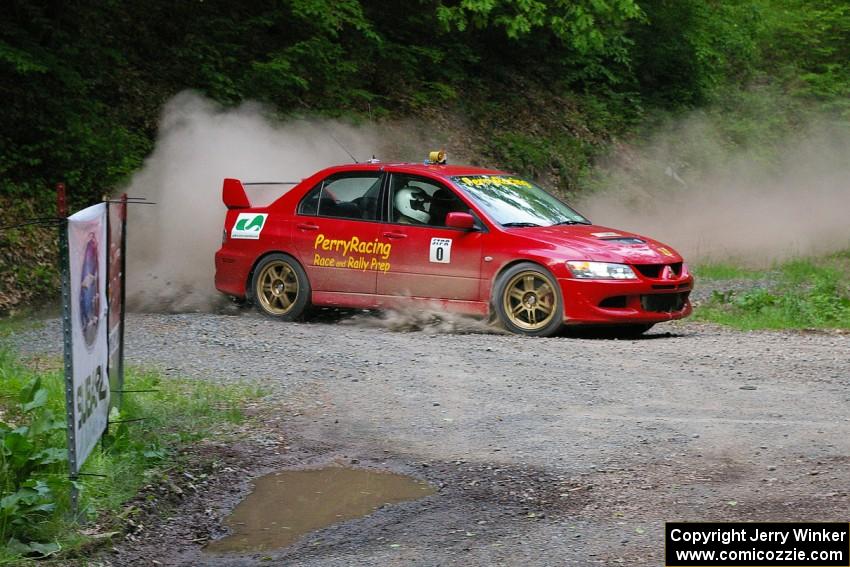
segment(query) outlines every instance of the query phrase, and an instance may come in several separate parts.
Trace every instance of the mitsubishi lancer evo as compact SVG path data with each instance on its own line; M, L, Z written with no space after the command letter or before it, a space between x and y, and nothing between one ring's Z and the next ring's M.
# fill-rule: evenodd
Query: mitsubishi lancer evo
M223 200L227 208L222 244L215 256L215 288L228 295L251 300L263 314L286 321L298 320L314 305L362 309L432 308L496 319L509 331L528 336L551 336L564 325L607 326L627 335L638 335L657 323L688 317L693 278L681 256L672 247L641 235L597 225L531 181L502 171L445 164L444 154L434 152L426 163L383 164L377 161L326 168L299 182L267 206L253 206L240 179L224 179Z

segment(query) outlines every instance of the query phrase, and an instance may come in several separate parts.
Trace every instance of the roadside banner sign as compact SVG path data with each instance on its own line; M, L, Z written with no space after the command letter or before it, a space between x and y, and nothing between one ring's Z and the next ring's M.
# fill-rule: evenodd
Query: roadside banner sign
M66 393L66 410L68 422L69 460L72 475L76 475L106 428L108 420L110 397L108 371L107 312L107 206L102 202L78 212L67 219L67 280L63 282L64 294Z
M124 381L123 354L125 274L126 228L127 197L125 193L118 201L107 201L108 215L108 285L107 289L108 305L108 335L109 357L108 372L110 389L112 393L112 406L120 409Z

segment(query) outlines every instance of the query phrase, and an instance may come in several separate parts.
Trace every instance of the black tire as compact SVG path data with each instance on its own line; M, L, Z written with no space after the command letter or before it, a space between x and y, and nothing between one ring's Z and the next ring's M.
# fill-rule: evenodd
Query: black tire
M285 321L292 321L301 320L310 306L311 287L305 271L293 257L282 253L274 253L263 258L255 267L251 281L250 297L259 311L267 316Z
M493 292L492 309L505 329L513 333L529 336L546 337L554 335L563 326L563 298L557 281L543 266L530 262L523 262L514 265L502 272L496 279Z

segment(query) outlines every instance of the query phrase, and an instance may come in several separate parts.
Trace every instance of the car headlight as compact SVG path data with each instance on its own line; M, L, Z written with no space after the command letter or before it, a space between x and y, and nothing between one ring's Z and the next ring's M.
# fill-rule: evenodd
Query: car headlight
M580 279L610 279L623 280L638 279L633 270L628 265L622 264L598 262L574 261L567 261L566 265L574 277Z

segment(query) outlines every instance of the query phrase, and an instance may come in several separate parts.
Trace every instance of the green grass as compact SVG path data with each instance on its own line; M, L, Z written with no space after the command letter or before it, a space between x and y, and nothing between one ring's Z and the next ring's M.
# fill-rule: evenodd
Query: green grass
M125 394L120 414L113 415L113 421L145 418L137 422L113 424L101 443L88 458L81 472L106 476L80 476L82 519L96 521L104 532L111 526L120 529L120 521L115 518L124 503L136 495L141 487L154 481L166 471L181 464L180 450L206 438L226 438L244 418L242 409L247 401L263 395L256 387L242 384L220 385L207 382L163 377L155 372L131 368L126 375L125 389L156 391L145 393ZM93 543L79 531L80 525L71 519L69 502L70 484L67 478L67 461L63 461L39 467L28 476L34 481L43 481L52 491L45 501L56 508L48 513L37 514L17 527L6 521L0 523L0 564L18 564L23 560L8 543L12 537L24 543L59 544L59 557L70 557L87 549ZM15 427L36 422L39 414L21 411L20 391L37 376L47 393L47 403L37 412L48 412L62 420L64 413L64 381L58 360L33 360L25 364L0 342L0 421ZM0 484L4 496L16 491L14 473L3 456L0 460ZM66 433L63 428L37 438L38 449L53 447L65 449ZM18 324L3 323L0 327L0 337Z
M41 322L32 318L28 315L15 315L15 316L0 318L0 348L3 348L3 339L16 332L21 332L38 328Z
M695 319L723 324L744 330L769 329L838 328L850 329L850 252L846 251L817 259L795 259L775 267L776 284L770 289L760 287L737 293L733 291L715 292L712 298L695 311ZM713 268L707 272L718 275L715 279L734 279L741 276L728 276L736 273L734 266L719 269Z

